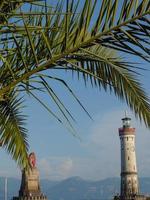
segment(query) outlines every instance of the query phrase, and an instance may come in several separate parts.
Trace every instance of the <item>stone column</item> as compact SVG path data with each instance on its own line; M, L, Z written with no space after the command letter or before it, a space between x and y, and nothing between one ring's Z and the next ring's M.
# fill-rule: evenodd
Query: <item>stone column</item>
M31 153L29 156L29 160L30 166L31 168L27 171L24 169L22 172L22 177L21 184L19 192L19 197L14 197L13 200L47 200L47 198L42 192L41 194L40 185L39 176L39 172L36 166L36 158L34 153Z

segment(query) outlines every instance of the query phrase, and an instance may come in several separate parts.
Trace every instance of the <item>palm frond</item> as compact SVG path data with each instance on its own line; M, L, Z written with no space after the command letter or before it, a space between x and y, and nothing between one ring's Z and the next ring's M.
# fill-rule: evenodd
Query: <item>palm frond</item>
M14 16L16 10L22 6L22 5L26 3L26 4L28 3L32 4L36 3L38 4L36 5L41 5L37 3L39 2L42 0L35 0L37 1L33 0L1 0L0 5L0 24L6 23L9 18L13 16Z
M150 61L150 53L149 49L150 39L150 23L149 19L150 11L150 4L148 0L142 1L132 1L126 0L122 1L114 0L104 0L100 2L89 0L85 0L81 12L79 12L79 0L76 4L74 0L67 0L65 9L61 0L54 8L48 6L48 3L40 7L40 12L33 9L30 13L26 11L22 14L18 12L13 19L3 26L1 34L2 43L5 47L4 51L1 50L1 57L6 60L1 67L1 77L4 76L9 81L0 90L0 97L12 88L15 88L19 83L30 84L30 77L39 72L49 69L54 69L59 66L68 69L72 69L73 73L82 73L85 81L90 80L92 85L97 85L106 89L108 86L118 96L126 101L139 117L144 119L145 123L149 126L149 100L136 79L135 75L137 70L133 65L123 61L116 61L116 57L107 56L106 52L109 48L132 55L138 56L146 61ZM131 90L135 89L136 99L131 97ZM120 80L120 85L112 79ZM141 104L136 104L137 98ZM11 69L7 70L11 62ZM106 76L106 72L108 73L109 79ZM121 83L127 83L123 86ZM129 92L126 91L128 87ZM102 55L103 51L105 55Z
M21 110L22 100L21 98L17 97L15 91L11 92L8 96L7 95L3 101L0 101L0 116L1 114L0 121L0 140L2 141L2 145L12 156L15 161L17 161L18 165L24 168L28 166L28 154L27 131L24 127L25 125L25 116L21 114Z
M150 124L150 100L148 96L144 91L138 79L138 74L134 70L134 66L131 67L128 63L122 62L122 59L117 56L114 51L110 51L106 48L101 47L96 47L92 47L88 49L81 49L77 54L72 56L65 60L66 64L70 70L74 70L79 72L79 74L83 75L83 79L84 79L86 83L90 79L92 85L102 88L106 91L108 90L112 92L122 100L126 99L126 101L129 106L134 112L136 116L140 118L140 120L144 120L145 123L149 128Z

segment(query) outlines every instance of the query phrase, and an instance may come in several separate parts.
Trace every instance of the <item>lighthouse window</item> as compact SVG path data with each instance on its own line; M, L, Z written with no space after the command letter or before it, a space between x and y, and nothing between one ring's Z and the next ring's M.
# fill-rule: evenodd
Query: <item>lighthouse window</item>
M129 161L129 157L128 155L128 159Z
M128 138L127 136L127 140L128 142Z

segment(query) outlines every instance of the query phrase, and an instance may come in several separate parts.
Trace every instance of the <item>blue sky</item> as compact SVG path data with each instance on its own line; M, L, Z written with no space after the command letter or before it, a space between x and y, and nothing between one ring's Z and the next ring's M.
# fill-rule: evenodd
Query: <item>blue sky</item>
M121 118L124 117L124 111L127 110L132 119L132 124L137 130L136 143L138 168L139 172L139 176L150 176L150 153L149 149L150 139L150 131L147 129L137 121L125 103L121 102L112 94L106 93L90 86L85 87L83 81L79 81L68 73L66 74L54 72L61 78L64 78L87 109L93 118L94 120L90 120L86 114L62 85L54 85L55 89L69 109L77 121L74 125L81 140L75 137L63 126L56 122L56 120L51 116L37 103L32 99L27 98L25 112L28 116L27 125L29 137L30 151L35 151L37 158L37 165L40 171L41 177L53 180L58 180L70 177L71 176L79 176L85 179L99 180L109 177L120 176L120 146L118 133L118 129L121 125ZM1 160L0 169L0 176L16 177L20 178L20 170L8 154L1 148L0 155ZM149 78L149 71L147 72L142 72L143 76L140 77L149 95L150 95ZM50 105L55 109L54 106L47 97L43 96L46 101L50 101ZM142 63L140 65L148 68L148 64ZM138 62L137 58L133 58L133 61Z

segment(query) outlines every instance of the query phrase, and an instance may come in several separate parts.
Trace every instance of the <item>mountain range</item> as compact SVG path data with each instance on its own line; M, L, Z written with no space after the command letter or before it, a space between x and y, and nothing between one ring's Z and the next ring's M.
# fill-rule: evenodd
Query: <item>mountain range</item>
M112 199L112 198L115 194L119 193L120 183L120 178L108 178L103 180L97 181L93 181L81 179L80 177L72 177L61 181L41 180L40 183L42 192L48 197L48 200L103 200L107 200ZM20 180L18 179L12 178L8 178L8 200L11 200L12 197L18 195L18 191L20 186ZM150 178L140 178L140 190L142 194L150 194ZM4 200L4 185L5 179L4 177L0 177L0 200Z

